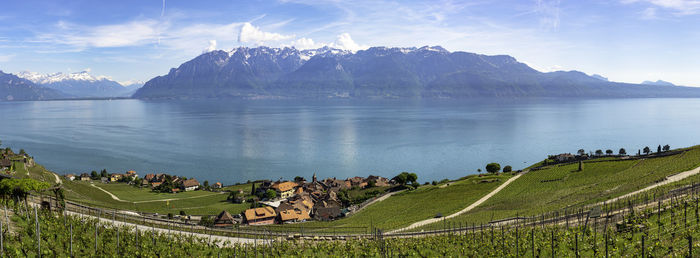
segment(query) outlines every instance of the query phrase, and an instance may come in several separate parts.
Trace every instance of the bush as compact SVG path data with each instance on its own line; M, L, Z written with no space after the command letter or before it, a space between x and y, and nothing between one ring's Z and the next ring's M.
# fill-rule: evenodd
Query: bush
M503 169L503 172L510 172L512 171L512 167L510 165L506 165Z
M488 164L487 164L485 168L486 168L487 172L491 173L495 173L499 172L501 168L499 163L490 163Z

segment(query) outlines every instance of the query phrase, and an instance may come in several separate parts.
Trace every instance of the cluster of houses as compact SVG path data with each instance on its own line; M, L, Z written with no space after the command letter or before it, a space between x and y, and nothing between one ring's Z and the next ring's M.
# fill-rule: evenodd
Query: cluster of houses
M160 173L162 174L147 174L141 181L140 186L150 186L153 190L170 180L170 188L166 190L168 190L173 193L184 191L192 191L196 190L200 188L200 183L194 178L185 178L174 175L169 175ZM215 187L223 187L218 181Z
M364 188L372 186L390 186L390 181L386 178L378 176L356 177L340 180L333 178L318 181L314 173L311 183L305 180L278 182L264 181L256 189L256 193L262 193L272 190L277 194L275 199L259 202L265 206L245 210L242 215L245 223L249 225L261 225L303 222L311 219L320 220L332 220L343 216L349 211L338 197L340 190L355 188ZM229 226L236 223L234 216L224 211L215 218L214 225L221 227Z
M138 177L138 175L135 171L131 170L123 174L115 173L110 174L107 176L100 176L99 178L102 183L115 182L120 182L126 179L130 181L136 180ZM92 181L92 176L87 173L83 173L79 175L72 174L68 174L64 175L65 179L72 181L76 180L81 181Z
M156 174L148 174L139 180L139 176L135 171L131 170L122 174L118 173L112 173L105 177L99 177L102 183L119 182L127 182L138 185L150 187L151 189L155 189L164 183L169 182L169 187L166 191L174 193L184 191L193 191L200 188L200 183L194 178L188 179L174 175L170 175L162 173ZM71 180L90 181L94 179L87 173L83 173L78 176L71 174L64 175L66 179ZM219 189L223 188L223 184L217 182L210 187L213 189Z
M13 153L11 149L8 148L4 149L0 149L0 171L4 172L8 174L12 173L13 163L14 161L18 161L23 163L30 167L34 165L33 159L26 154L22 152L18 154Z

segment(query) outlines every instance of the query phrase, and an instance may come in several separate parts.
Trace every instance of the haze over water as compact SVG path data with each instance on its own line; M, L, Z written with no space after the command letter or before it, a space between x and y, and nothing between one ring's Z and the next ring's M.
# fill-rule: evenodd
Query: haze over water
M611 149L616 153L621 146L631 154L648 145L655 151L657 145L670 144L672 148L691 146L699 143L700 129L700 99L560 99L500 100L401 101L301 101L182 101L102 100L23 102L0 102L0 138L4 147L22 148L37 158L37 162L58 173L78 173L105 168L110 172L123 172L132 168L140 174L163 172L228 184L258 179L291 179L297 175L309 178L315 172L321 177L343 178L373 174L390 177L402 171L416 172L421 182L446 178L456 178L474 173L488 162L495 162L521 169L551 154L577 151L580 147L588 150Z

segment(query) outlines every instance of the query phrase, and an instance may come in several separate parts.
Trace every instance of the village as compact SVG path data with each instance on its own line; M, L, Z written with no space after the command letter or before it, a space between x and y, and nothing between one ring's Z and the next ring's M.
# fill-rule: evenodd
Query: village
M395 181L380 176L354 177L343 180L332 178L318 180L315 173L310 182L302 177L295 177L294 181L279 181L263 180L251 182L250 192L242 189L232 190L223 190L224 186L220 181L210 185L207 180L202 184L196 179L162 173L156 174L147 174L141 178L133 169L123 173L108 173L104 170L99 173L95 171L91 173L71 174L64 175L66 180L85 181L91 182L96 181L106 184L118 183L127 184L141 188L150 188L152 192L176 194L181 192L198 191L206 191L228 193L228 201L239 204L250 203L250 208L240 213L232 214L226 210L222 210L216 217L201 216L200 224L217 227L228 227L239 224L255 226L260 225L299 223L313 220L324 221L339 219L356 210L360 201L381 195L386 190L398 185ZM347 196L349 190L367 191L367 198L354 199Z

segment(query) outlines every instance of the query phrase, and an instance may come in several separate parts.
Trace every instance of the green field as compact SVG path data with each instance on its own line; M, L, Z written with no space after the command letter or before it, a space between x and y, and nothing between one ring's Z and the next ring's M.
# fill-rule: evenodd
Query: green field
M421 220L432 218L439 213L445 216L456 212L468 206L497 187L508 179L511 175L502 175L498 176L489 176L481 177L473 176L454 182L435 186L429 185L422 186L415 190L410 190L396 194L383 201L378 202L369 206L357 213L349 217L330 222L315 222L305 223L304 226L323 227L370 227L385 229L394 229L407 226Z
M95 183L95 185L109 191L121 199L122 201L115 200L106 193L92 186L88 182L72 181L64 181L64 185L67 199L76 202L101 207L103 207L164 214L170 213L177 214L181 211L191 215L213 215L217 214L223 210L226 210L233 214L239 213L248 208L249 204L236 204L226 201L227 194L204 191L196 191L173 194L159 193L155 193L146 188L141 189L123 184L107 184Z
M552 166L542 170L531 171L512 183L487 201L473 210L449 221L457 223L481 223L521 215L535 215L558 210L571 206L596 203L626 194L643 188L663 179L667 176L692 169L700 166L700 147L694 147L681 154L664 157L633 160L594 162L584 162L584 171L578 172L578 164ZM441 226L432 224L421 229L428 229Z

